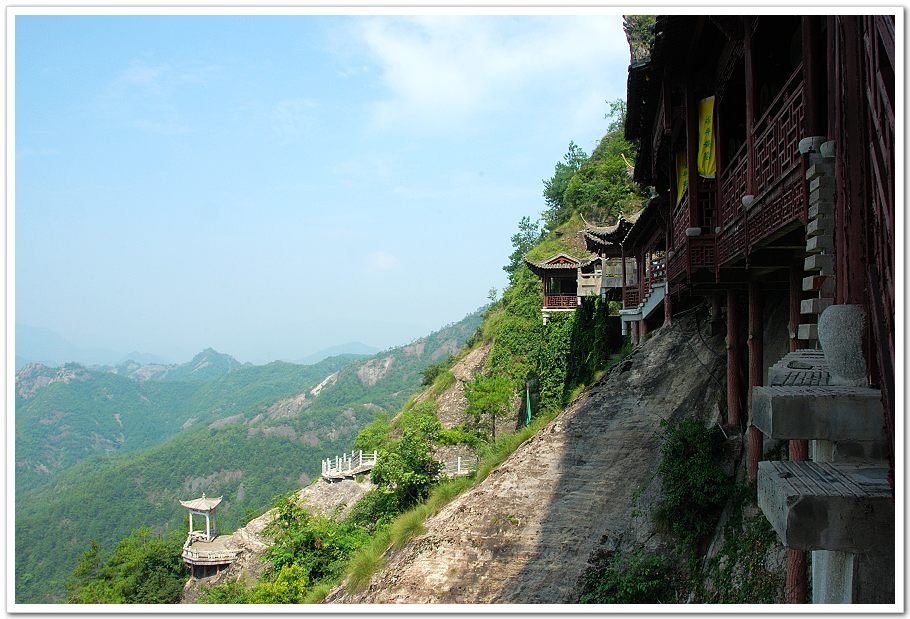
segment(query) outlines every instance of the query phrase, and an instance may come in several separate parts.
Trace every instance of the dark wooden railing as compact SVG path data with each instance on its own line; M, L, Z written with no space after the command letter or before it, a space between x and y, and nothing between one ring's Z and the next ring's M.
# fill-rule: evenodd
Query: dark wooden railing
M576 308L577 304L577 295L572 295L559 294L557 295L544 295L544 308L549 309Z
M747 193L746 180L748 161L746 149L747 145L743 144L731 160L729 164L722 169L719 177L720 187L720 193L719 226L723 228L735 221L741 213L742 207L741 197Z
M753 129L753 186L754 204L747 213L740 202L748 190L746 183L749 157L744 145L720 174L720 207L719 221L722 231L716 242L715 256L718 264L722 264L739 255L750 251L753 246L804 216L806 208L805 182L799 173L801 160L798 148L804 125L803 71L801 64L792 74Z
M686 192L681 200L674 209L673 216L673 235L672 240L673 244L673 248L678 250L684 247L686 238L685 232L689 225L689 221L688 192Z
M803 94L802 65L792 73L785 85L764 114L755 125L753 132L754 140L754 193L758 197L800 162L798 146L804 126L803 119L805 110Z
M649 269L648 283L652 284L659 283L666 280L666 258L660 258L652 261Z
M640 301L640 295L638 287L629 287L625 289L624 296L624 308L636 308Z

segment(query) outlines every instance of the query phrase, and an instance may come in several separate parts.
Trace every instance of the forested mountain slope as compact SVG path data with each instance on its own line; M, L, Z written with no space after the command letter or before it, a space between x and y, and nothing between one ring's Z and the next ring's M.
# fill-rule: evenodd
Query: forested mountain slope
M358 430L382 410L398 410L421 383L421 369L459 349L478 328L482 316L478 311L414 343L351 362L351 358L328 359L310 367L280 362L236 368L211 381L196 383L148 381L139 382L109 373L73 370L86 378L47 385L17 411L17 434L21 416L23 437L39 437L56 450L60 435L92 439L111 417L115 431L121 432L115 413L126 426L156 413L134 405L159 393L175 393L157 420L166 419L172 434L155 445L129 452L84 448L82 462L60 469L41 484L16 490L16 600L23 602L53 601L63 595L63 582L92 538L107 549L137 526L145 525L157 532L184 526L185 515L176 501L200 495L226 496L218 518L223 531L237 527L249 513L263 513L274 496L300 487L319 473L321 459L349 449ZM68 411L56 420L56 435L41 423L51 409ZM37 445L24 441L21 461L43 452ZM114 396L134 404L128 415ZM75 395L79 405L66 407L66 394ZM153 442L150 424L146 440ZM36 403L48 406L39 412Z

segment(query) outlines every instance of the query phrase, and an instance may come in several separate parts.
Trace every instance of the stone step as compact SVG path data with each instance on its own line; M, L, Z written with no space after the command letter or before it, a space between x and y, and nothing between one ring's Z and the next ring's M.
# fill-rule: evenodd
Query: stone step
M833 249L833 236L826 234L809 237L806 242L806 251L809 253L830 253Z
M803 299L800 304L800 313L807 315L820 315L825 309L833 304L833 299L825 297L819 298Z
M818 335L817 324L807 324L799 324L797 328L797 339L802 340L818 340Z
M833 218L834 214L834 207L833 202L825 201L824 202L810 203L808 210L808 215L809 221L820 217Z
M832 191L832 196L835 188L835 179L831 176L819 176L809 181L809 190L810 192L818 190L828 190Z
M833 162L827 162L821 158L817 158L821 160L811 164L808 168L806 174L806 180L810 182L815 179L822 176L828 176L833 177L834 173L834 167Z
M887 466L876 467L852 463L830 463L777 461L764 461L759 463L757 491L759 506L786 547L799 550L827 550L859 553L866 552L871 548L892 546L894 539L894 499L887 480Z
M863 387L821 385L817 386L757 386L752 388L752 401L753 425L758 428L767 436L774 439L809 439L869 441L882 440L884 424L880 390Z
M802 281L802 289L804 292L813 291L818 291L824 296L833 296L834 283L834 279L825 275L811 275L813 276L804 277Z
M831 233L830 219L826 216L821 216L821 215L813 219L810 219L806 228L806 237L818 236L827 234L830 235Z
M828 275L832 273L832 254L813 254L805 258L804 265L804 271L819 271L824 275Z

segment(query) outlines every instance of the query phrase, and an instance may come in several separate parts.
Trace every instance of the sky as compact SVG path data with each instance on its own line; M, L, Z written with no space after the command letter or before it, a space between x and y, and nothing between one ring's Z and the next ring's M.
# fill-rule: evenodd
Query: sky
M606 101L624 97L629 54L619 15L539 16L474 16L437 14L409 16L214 16L16 16L15 33L15 323L53 330L75 345L121 351L142 351L180 363L208 346L253 363L298 358L336 344L358 341L380 348L401 345L459 319L487 302L488 290L506 286L505 265L520 217L537 217L544 208L542 186L573 140L589 153L608 126Z

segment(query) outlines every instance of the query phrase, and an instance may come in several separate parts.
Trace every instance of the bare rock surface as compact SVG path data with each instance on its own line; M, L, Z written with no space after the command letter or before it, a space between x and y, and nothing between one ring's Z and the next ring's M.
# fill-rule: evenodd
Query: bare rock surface
M341 585L326 600L337 603L573 603L579 599L582 578L593 551L635 545L660 550L651 521L636 514L643 495L653 496L659 453L659 421L694 413L709 420L722 393L723 364L696 334L694 320L679 317L672 327L659 328L649 339L533 437L523 444L482 482L459 496L426 522L426 530L397 551L388 550L384 567L377 571L363 589L350 595ZM706 342L715 351L723 348L719 338Z
M237 558L229 567L218 574L204 578L190 578L184 587L180 603L185 604L196 603L201 595L203 586L210 587L232 581L243 581L250 587L257 581L267 566L261 557L271 542L263 532L274 516L274 511L270 510L247 524L233 533L225 544L226 548L235 548L240 551ZM341 518L345 518L358 500L372 488L368 478L362 482L347 480L331 484L320 480L301 489L298 494L299 504L311 512Z
M490 352L491 344L487 343L473 350L453 366L451 371L456 381L436 398L437 408L437 416L444 428L449 429L467 421L464 414L467 404L464 383L473 379L476 374L480 372ZM428 389L418 397L418 403L430 397L432 390Z
M365 386L373 386L387 374L394 360L394 357L389 356L381 359L372 359L356 369L357 376Z

